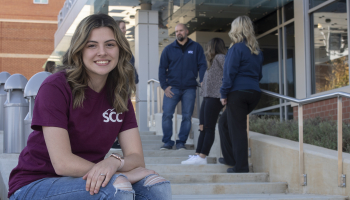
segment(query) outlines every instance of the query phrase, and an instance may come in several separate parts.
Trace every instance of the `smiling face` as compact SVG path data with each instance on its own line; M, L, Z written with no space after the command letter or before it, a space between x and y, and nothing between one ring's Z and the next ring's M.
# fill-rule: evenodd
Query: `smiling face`
M119 25L119 27L124 35L125 37L126 33L126 27L124 22L121 22Z
M107 79L108 75L116 66L118 62L119 56L119 48L116 42L113 31L107 27L99 27L101 28L96 28L92 30L87 43L84 48L82 52L83 61L88 75L90 79Z
M188 32L188 31L183 24L179 24L175 27L176 39L181 42L185 40L187 38Z

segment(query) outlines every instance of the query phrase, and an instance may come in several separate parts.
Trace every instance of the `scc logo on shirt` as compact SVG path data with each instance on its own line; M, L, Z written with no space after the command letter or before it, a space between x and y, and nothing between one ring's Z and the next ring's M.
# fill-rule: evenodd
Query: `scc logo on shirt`
M111 121L112 122L121 122L124 120L120 119L119 120L119 115L123 113L116 113L115 109L113 108L114 109L109 109L107 110L102 114L104 119L103 122L107 122L106 123Z

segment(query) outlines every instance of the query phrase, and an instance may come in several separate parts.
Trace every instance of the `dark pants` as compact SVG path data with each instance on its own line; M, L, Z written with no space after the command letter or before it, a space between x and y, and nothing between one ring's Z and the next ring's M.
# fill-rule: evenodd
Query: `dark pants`
M247 123L247 115L255 108L259 101L262 93L254 90L239 90L229 93L227 100L227 106L221 117L220 116L219 125L220 141L225 163L232 166L235 166L235 172L249 172L248 155Z
M223 107L221 103L219 98L217 98L205 97L201 105L200 116L200 125L203 125L203 131L200 131L200 134L198 140L197 146L196 153L201 153L205 155L209 155L210 150L213 144L215 137L215 128L216 124L219 114Z

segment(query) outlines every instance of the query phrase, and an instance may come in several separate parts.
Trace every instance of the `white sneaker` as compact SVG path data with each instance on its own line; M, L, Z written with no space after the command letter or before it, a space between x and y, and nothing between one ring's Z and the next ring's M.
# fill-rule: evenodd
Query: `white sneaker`
M181 164L193 164L202 165L207 164L207 158L202 158L198 155L194 155L193 157L192 155L188 157L190 158L186 160L181 162Z
M181 162L181 164L188 164L185 162L187 162L193 159L197 156L199 155L189 155L189 158L186 160Z

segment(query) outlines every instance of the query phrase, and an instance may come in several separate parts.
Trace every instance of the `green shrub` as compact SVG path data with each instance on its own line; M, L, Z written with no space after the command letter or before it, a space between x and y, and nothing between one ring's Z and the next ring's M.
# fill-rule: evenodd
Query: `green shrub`
M337 121L317 117L313 119L305 119L303 124L304 136L304 143L310 144L330 149L337 150ZM255 115L251 115L249 124L250 130L255 132L287 139L295 141L298 141L298 121L296 120L281 121L275 118L270 118L266 116L259 117ZM350 153L350 124L346 123L343 123L343 152Z

